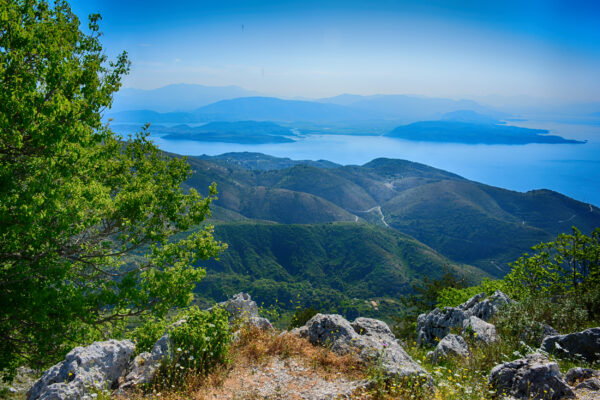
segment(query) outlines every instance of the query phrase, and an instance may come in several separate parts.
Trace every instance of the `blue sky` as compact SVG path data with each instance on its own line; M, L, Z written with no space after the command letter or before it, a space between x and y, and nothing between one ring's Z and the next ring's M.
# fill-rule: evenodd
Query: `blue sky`
M126 49L133 63L131 74L123 81L126 87L151 89L173 83L194 83L213 86L235 85L272 95L311 98L331 96L343 93L372 94L417 94L426 96L483 98L494 95L510 97L519 96L574 102L600 101L600 2L596 1L412 1L237 1L71 0L73 10L81 17L93 12L102 13L105 51L112 56Z

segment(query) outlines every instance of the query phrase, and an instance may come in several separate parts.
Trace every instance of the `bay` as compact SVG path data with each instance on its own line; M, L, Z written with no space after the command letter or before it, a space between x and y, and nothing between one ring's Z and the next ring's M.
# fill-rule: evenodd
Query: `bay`
M258 152L274 156L294 159L327 160L344 165L360 165L380 157L403 159L425 164L458 174L468 179L521 192L537 189L550 189L587 203L600 206L600 126L593 126L552 123L541 121L518 121L518 126L545 129L549 129L551 134L579 140L588 140L583 144L476 145L448 143L416 142L378 136L360 136L317 134L306 136L293 143L265 144L260 145L189 141L171 141L151 135L152 140L163 150L184 155L217 155L229 152Z

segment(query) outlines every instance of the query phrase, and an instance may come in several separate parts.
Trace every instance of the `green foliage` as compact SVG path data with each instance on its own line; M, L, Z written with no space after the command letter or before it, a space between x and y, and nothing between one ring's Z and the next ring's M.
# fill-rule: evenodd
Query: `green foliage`
M401 337L412 338L415 336L416 328L416 320L419 314L431 311L436 305L440 293L448 289L465 290L466 280L458 278L449 270L447 266L443 266L444 273L439 279L432 279L426 276L422 284L413 286L413 293L405 296L401 300L404 307L404 313L395 317L395 322L393 328L395 334Z
M306 166L289 167L283 159L268 159L267 166L263 169L260 156L235 153L203 160L193 157L189 160L196 172L187 184L201 191L214 180L223 194L215 204L246 217L285 223L305 224L339 221L355 221L355 216L373 225L384 226L377 208L379 204L387 224L393 229L408 234L447 257L458 262L477 266L498 279L509 272L508 262L514 261L532 246L543 241L551 241L568 227L558 221L574 214L572 222L587 234L600 225L600 214L595 207L591 213L588 205L547 190L540 190L520 193L472 182L450 173L420 164L401 160L377 159L362 166L339 166L335 168L317 168ZM256 163L245 162L243 157L259 159Z
M496 290L507 291L506 284L503 280L492 280L488 278L484 278L480 285L460 288L454 287L446 287L439 291L436 301L437 301L436 307L440 308L447 307L455 307L465 302L476 294L482 293L486 293L488 296L494 293Z
M543 296L534 296L524 298L517 302L506 306L497 317L495 324L500 335L506 340L511 340L516 343L522 341L533 347L538 347L543 337L543 329L542 324L546 324L563 333L568 333L582 330L587 328L590 320L587 311L574 298L564 297L554 298Z
M157 389L179 387L191 376L206 375L219 366L228 363L228 353L231 340L231 334L228 321L229 315L226 311L216 306L210 311L204 311L196 307L192 307L179 315L172 321L183 319L185 323L176 325L168 331L174 346L174 357L163 364L158 371L153 384Z
M174 320L166 318L159 318L150 315L138 326L134 329L127 332L126 336L132 340L135 344L136 348L135 349L137 355L143 352L151 352L152 349L157 340L165 333L168 327Z
M574 226L572 234L560 234L554 242L542 243L532 248L533 255L526 254L511 264L512 271L504 278L509 293L513 298L521 300L531 298L551 298L555 303L560 299L569 298L581 305L587 312L590 318L600 318L600 228L595 229L590 236L584 235Z
M190 302L192 290L206 272L193 266L198 260L216 256L224 246L213 240L210 227L174 242L169 240L172 235L202 222L209 213L209 205L217 192L213 185L204 199L193 189L186 194L180 186L192 173L185 159L167 158L147 139L146 130L125 142L101 122L101 112L111 105L112 95L120 86L121 77L130 67L125 53L109 63L100 44L99 15L90 16L89 35L79 30L79 21L64 0L51 6L45 1L4 1L0 15L0 178L0 335L0 370L11 370L23 363L39 368L54 362L76 344L83 344L121 330L129 317L149 313L161 316L174 306L185 306Z
M308 320L318 313L318 310L312 307L301 309L300 308L296 309L289 325L288 330L298 327L304 326Z

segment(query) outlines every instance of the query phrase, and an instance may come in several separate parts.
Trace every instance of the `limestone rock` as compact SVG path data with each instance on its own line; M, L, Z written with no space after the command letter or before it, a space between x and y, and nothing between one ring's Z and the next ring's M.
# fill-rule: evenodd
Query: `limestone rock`
M128 373L119 387L119 389L124 389L133 386L143 385L151 383L160 365L162 357L154 355L148 352L144 352L136 356L132 361L128 369Z
M469 349L467 344L463 337L456 335L452 334L448 334L439 342L434 351L428 353L427 356L431 361L431 362L436 363L451 356L469 357Z
M86 398L91 388L98 390L111 389L115 387L119 378L127 368L135 347L131 341L127 340L119 341L113 340L102 342L95 342L91 345L86 347L76 347L66 355L65 360L47 370L27 393L27 400L73 400Z
M246 293L238 293L231 298L224 302L219 303L218 305L226 310L230 315L229 320L230 324L237 320L257 327L261 329L271 330L273 327L269 320L259 316L259 310L255 301L252 300L250 295Z
M235 320L249 321L253 318L259 318L258 308L256 302L252 300L249 294L245 293L238 293L231 298L224 302L219 303L218 305L226 310L230 315L230 323Z
M308 329L305 324L304 326L294 328L289 331L289 334L297 335L299 337L304 338L308 337Z
M250 324L257 327L258 328L264 330L272 330L274 329L272 325L268 319L261 317L253 317L247 322Z
M439 339L441 339L449 333L451 329L462 326L463 320L467 317L463 309L455 307L445 307L443 311L438 308L429 313L419 315L417 322L417 343L424 344L435 345Z
M362 335L367 334L373 336L377 336L391 340L395 340L395 337L388 325L382 321L370 318L359 317L354 320L351 325L357 334Z
M486 297L485 293L480 293L475 295L468 300L462 304L457 307L459 308L466 311L471 309Z
M316 314L306 324L306 335L311 343L330 346L331 350L339 354L355 353L364 361L368 363L379 363L388 377L422 377L424 381L431 385L432 381L427 372L406 353L385 322L366 318L358 318L351 324L338 314Z
M600 327L596 327L585 330L581 332L577 332L564 335L556 335L545 337L540 348L544 351L566 358L582 358L588 362L594 362L600 360Z
M417 342L423 344L435 345L439 339L441 339L449 333L451 329L462 327L463 321L473 316L479 318L480 320L487 321L498 312L500 308L512 302L512 300L505 294L498 290L486 300L484 292L476 295L457 307L446 307L442 310L437 308L426 314L419 315L417 322Z
M488 382L493 390L497 393L497 396L506 395L521 400L534 398L540 400L556 400L576 397L571 389L563 379L557 364L548 360L547 358L540 354L531 354L524 358L498 365L492 369Z
M600 391L600 379L596 378L592 378L580 383L575 387L575 390L580 390L584 389L594 391Z
M512 301L506 294L498 290L494 294L487 299L481 301L474 304L466 310L469 315L475 316L485 321L489 321L498 311L502 307L506 305L511 303Z
M575 367L570 369L565 375L565 380L569 385L573 386L586 380L592 378L596 377L600 378L600 372L593 369L587 368Z
M463 334L470 334L476 340L488 344L495 342L499 340L499 336L497 335L496 330L494 325L484 321L474 315L463 321Z

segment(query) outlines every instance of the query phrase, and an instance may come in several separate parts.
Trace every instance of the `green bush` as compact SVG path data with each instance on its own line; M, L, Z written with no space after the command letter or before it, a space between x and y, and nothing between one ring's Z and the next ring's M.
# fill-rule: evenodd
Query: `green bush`
M574 299L567 297L549 297L541 295L524 298L519 301L506 306L496 319L495 324L501 336L506 339L516 342L523 341L531 346L538 347L543 336L542 324L547 324L560 332L565 333L583 330L588 326L589 316L586 309Z
M483 293L489 295L493 294L496 290L506 291L506 283L502 280L493 280L486 278L482 280L480 285L464 288L448 287L441 290L438 294L436 307L440 308L447 307L455 307L465 302L476 294Z
M291 320L289 325L288 330L298 327L304 326L308 320L318 313L318 310L312 307L302 309L296 309L296 310Z
M153 384L157 389L178 387L184 388L183 383L190 377L204 376L217 367L227 363L231 336L228 318L229 314L222 308L216 307L209 311L204 311L194 306L168 319L150 319L132 331L129 336L136 344L136 353L150 351L157 340L168 330L173 344L173 357L168 360L164 360L156 376ZM186 322L175 326L175 323L183 319Z
M507 284L508 294L517 300L540 297L549 297L554 298L569 297L573 299L586 309L590 318L600 318L600 228L595 229L589 236L584 235L574 226L572 234L560 234L554 242L542 243L531 248L535 252L531 255L526 254L511 264L511 272L503 279Z
M184 318L187 322L172 329L169 333L176 348L175 362L185 369L200 371L202 373L208 373L214 366L226 363L231 336L229 328L228 313L223 309L216 307L209 311L203 311L196 307L192 307L179 318Z

